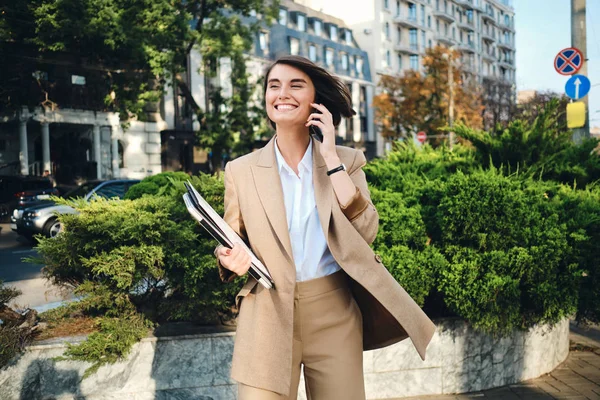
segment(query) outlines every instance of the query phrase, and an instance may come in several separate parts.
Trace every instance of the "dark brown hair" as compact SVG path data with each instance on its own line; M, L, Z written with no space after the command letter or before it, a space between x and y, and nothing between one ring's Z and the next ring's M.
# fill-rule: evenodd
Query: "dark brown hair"
M263 85L263 95L265 95L267 89L268 77L272 69L275 65L282 64L290 66L302 71L309 76L315 88L315 102L324 105L331 112L333 119L333 123L335 127L339 126L342 116L347 118L357 114L352 108L352 100L351 95L346 86L342 81L308 59L300 56L290 55L286 55L281 57L267 68ZM270 125L275 129L276 125L273 121L269 119Z

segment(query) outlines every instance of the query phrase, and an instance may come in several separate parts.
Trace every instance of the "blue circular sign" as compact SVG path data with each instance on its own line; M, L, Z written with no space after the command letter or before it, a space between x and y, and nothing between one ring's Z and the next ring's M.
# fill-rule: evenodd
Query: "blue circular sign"
M587 95L591 87L590 80L586 76L582 75L574 75L565 83L565 91L566 95L572 99L577 100L582 98Z

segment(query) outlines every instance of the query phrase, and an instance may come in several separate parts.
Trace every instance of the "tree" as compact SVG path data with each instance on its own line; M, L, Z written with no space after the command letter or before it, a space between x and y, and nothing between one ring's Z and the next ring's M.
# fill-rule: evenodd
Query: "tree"
M516 106L514 97L515 93L512 83L498 79L494 77L484 77L482 84L483 102L484 109L483 114L483 124L485 129L492 129L498 125L507 126L508 123L515 118Z
M0 6L0 57L4 62L0 64L0 111L13 110L24 105L29 106L50 105L54 107L69 106L59 82L45 79L38 71L60 68L69 70L70 74L80 74L86 77L87 96L95 99L88 109L120 112L122 121L127 121L132 115L144 120L149 105L159 100L167 82L173 81L181 91L202 126L200 143L218 153L228 150L233 146L233 130L245 125L249 91L243 53L251 48L253 34L265 20L269 22L276 13L277 3L267 4L260 0L32 0ZM235 98L226 101L216 88L210 94L211 106L204 110L194 101L189 84L183 77L192 49L198 49L203 61L202 72L209 78L216 73L218 61L224 57L231 59L234 65L232 77ZM255 13L264 17L252 23L241 20Z
M382 131L383 136L393 140L421 130L430 135L436 135L439 129L449 123L449 99L448 66L450 61L453 65L454 115L455 120L477 128L482 124L481 111L482 113L481 97L478 89L471 82L464 79L466 74L459 62L460 58L459 53L441 46L433 47L427 50L423 62L423 72L412 70L407 71L401 76L390 76L382 77L379 84L382 94L376 96L373 103L376 111L376 121Z

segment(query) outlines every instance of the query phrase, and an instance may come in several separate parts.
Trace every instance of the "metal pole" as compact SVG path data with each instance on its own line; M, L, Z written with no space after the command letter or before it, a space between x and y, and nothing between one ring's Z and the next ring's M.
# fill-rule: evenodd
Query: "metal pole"
M571 0L571 34L572 46L578 49L582 52L584 60L581 68L577 73L582 75L587 76L587 50L586 27L586 0ZM579 143L585 138L590 138L589 125L589 114L588 97L587 95L578 101L584 101L586 114L584 127L573 129L573 140L575 143Z
M454 104L453 81L453 71L452 54L449 54L448 61L448 73L449 95L449 112L448 123L450 128L454 127L453 126L454 112ZM454 132L450 130L449 137L449 149L452 150L454 142Z

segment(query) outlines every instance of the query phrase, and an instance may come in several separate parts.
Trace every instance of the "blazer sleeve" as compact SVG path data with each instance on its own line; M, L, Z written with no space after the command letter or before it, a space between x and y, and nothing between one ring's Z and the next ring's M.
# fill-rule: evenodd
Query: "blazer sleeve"
M224 221L239 235L242 240L246 241L246 231L240 210L238 196L233 179L231 168L231 163L227 163L225 168L224 181L225 186L224 201ZM238 276L222 266L217 257L217 263L220 277L223 282L231 282ZM216 257L218 249L224 246L220 245L215 248L214 253Z
M366 159L362 151L356 151L354 159L348 171L349 175L356 187L356 193L346 205L340 207L342 211L362 237L370 244L374 241L378 231L379 221L379 217L376 209L371 200L365 174L362 168L366 163Z

